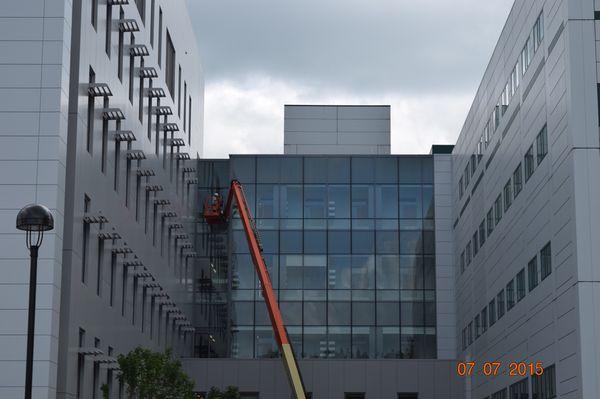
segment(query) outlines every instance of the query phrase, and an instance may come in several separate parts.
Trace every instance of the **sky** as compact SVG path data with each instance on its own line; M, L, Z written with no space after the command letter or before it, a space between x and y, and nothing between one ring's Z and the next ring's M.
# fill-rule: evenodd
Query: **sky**
M428 153L432 144L454 144L514 0L187 0L198 41L205 81L204 158L224 158L230 154L251 153L274 154L283 152L283 104L391 104L392 154Z

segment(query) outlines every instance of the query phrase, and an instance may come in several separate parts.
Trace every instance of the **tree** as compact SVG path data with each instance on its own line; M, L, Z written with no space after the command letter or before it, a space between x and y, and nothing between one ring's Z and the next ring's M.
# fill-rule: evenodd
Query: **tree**
M128 396L143 399L194 399L193 388L194 384L182 370L180 361L174 359L170 350L163 353L155 352L145 348L139 347L125 355L119 355L118 362L122 373L118 377L127 387Z
M212 387L207 396L207 399L240 399L241 397L238 388L233 386L228 386L225 392L221 392L218 388Z

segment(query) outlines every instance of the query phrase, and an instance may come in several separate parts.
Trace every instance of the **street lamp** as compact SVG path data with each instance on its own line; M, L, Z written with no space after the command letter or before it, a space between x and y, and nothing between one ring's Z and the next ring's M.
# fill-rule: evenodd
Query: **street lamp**
M25 399L31 399L32 395L32 383L33 361L35 318L36 298L37 266L38 250L42 243L44 232L54 229L54 222L53 217L48 208L42 205L30 204L21 209L17 215L16 224L16 228L26 232L26 243L27 247L30 251L30 277L29 290L28 323L27 352L26 365L25 395Z

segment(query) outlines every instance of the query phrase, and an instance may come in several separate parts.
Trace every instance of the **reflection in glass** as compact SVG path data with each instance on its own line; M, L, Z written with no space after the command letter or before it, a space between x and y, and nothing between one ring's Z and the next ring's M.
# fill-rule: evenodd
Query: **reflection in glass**
M423 236L422 231L404 231L404 230L400 232L400 254L419 254L423 253Z
M368 231L364 231L352 230L352 252L355 254L370 254L374 253L374 244L375 234L373 230Z
M422 260L421 256L415 255L402 255L400 258L400 289L407 290L423 288L422 269Z
M327 249L327 236L325 231L314 231L304 230L304 253L309 254L325 254Z
M274 337L274 333L270 327L256 327L255 333L256 335L256 343L255 347L256 353L256 358L274 358L279 356L279 351L276 343Z
M421 186L405 185L400 186L399 194L400 204L400 218L404 219L407 218L409 219L420 218L422 217L422 206Z
M327 350L329 358L351 358L351 331L350 327L328 327L328 333Z
M329 185L328 191L327 217L332 218L350 218L350 191L349 186Z
M293 302L285 302L281 301L279 305L284 322L286 326L291 325L289 326L298 325L302 325L302 302L297 301Z
M303 289L326 289L326 270L327 272L326 263L326 256L324 255L313 256L305 255L304 260L303 274L304 282Z
M232 329L232 339L231 356L234 358L253 358L254 350L254 339L253 326L247 327L237 327Z
M352 327L352 358L363 359L375 358L376 339L375 328L373 327Z
M283 231L283 229L280 233L280 253L285 254L302 254L302 231Z
M327 342L326 327L304 327L303 352L303 358L327 358Z
M371 255L352 255L352 289L374 289L374 257Z
M375 302L357 302L352 302L352 324L356 326L368 326L375 325Z
M328 325L338 325L343 326L350 325L351 315L351 309L350 302L346 302L328 301Z
M375 214L377 218L398 218L398 187L393 185L378 185L375 190L376 206L376 210Z
M352 218L374 218L374 190L373 186L369 185L352 185Z
M304 325L315 325L317 326L322 325L326 325L326 302L320 302L304 301Z
M305 185L304 188L304 217L307 218L321 218L321 219L326 217L325 207L326 199L326 193L324 185Z
M423 202L423 218L432 219L434 218L434 213L433 190L433 186L427 185L422 186Z
M257 203L256 210L256 218L279 218L279 213L278 209L279 201L279 188L275 185L269 185L261 184L257 185L256 194L256 199Z
M377 308L377 325L382 326L397 326L399 322L400 310L398 302L377 302L376 306Z
M255 302L246 301L248 302L232 302L232 325L253 325L254 319L254 311L253 307Z
M250 255L242 254L236 254L232 256L232 262L231 281L232 289L254 289L255 274L254 267Z
M400 332L398 327L376 327L377 349L377 358L400 358Z
M423 302L402 302L400 311L401 317L400 321L402 326L424 326L424 309Z
M281 206L280 213L281 218L302 218L302 185L285 185L280 187L280 202Z
M302 255L285 255L280 257L280 289L302 289L302 274L303 270L302 265Z
M399 289L400 279L400 272L399 257L396 255L378 255L376 258L376 289Z
M399 235L397 231L376 231L376 247L377 253L382 254L397 254L399 251Z
M351 288L351 257L348 255L334 255L328 257L329 265L327 281L329 289L347 289Z
M328 231L328 252L331 254L349 254L351 246L350 239L351 238L350 231Z

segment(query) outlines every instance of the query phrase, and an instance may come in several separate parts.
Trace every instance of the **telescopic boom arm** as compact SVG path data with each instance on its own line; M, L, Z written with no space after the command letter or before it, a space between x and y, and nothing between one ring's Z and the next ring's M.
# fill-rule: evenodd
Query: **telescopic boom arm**
M262 255L262 249L254 221L249 211L241 183L236 180L232 180L227 200L224 207L221 196L217 193L205 201L203 215L208 224L228 223L232 212L234 199L237 204L238 210L244 229L253 262L261 284L263 296L265 300L275 337L281 353L284 364L295 399L306 399L305 390L299 368L284 325L265 262Z

